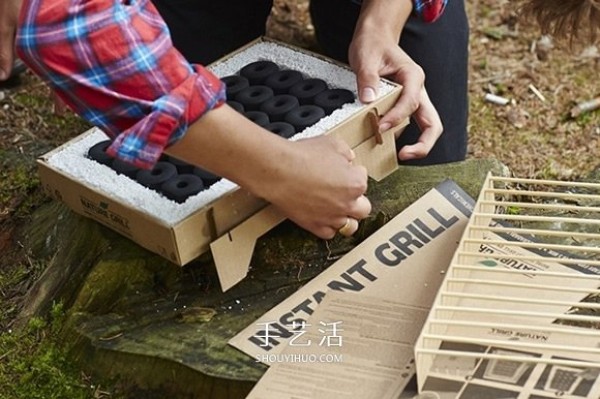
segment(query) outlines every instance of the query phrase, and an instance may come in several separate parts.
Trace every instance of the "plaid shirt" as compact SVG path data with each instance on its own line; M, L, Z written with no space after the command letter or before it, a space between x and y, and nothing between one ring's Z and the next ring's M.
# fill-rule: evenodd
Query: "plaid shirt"
M39 75L47 79L51 86L70 108L113 138L113 142L107 153L143 168L150 168L159 158L165 147L182 137L192 122L225 100L224 84L213 74L199 65L190 65L173 46L167 26L149 0L133 0L128 2L120 0L25 0L22 7L20 26L17 37L17 49L21 58Z
M421 19L426 22L429 23L433 22L439 18L442 14L448 1L449 0L413 0L414 4L414 10Z
M159 158L165 147L183 137L189 125L213 108L223 103L225 99L224 85L217 77L200 65L190 65L173 46L167 26L149 0L23 0L19 30L17 34L17 52L35 73L44 78L70 108L114 139L107 152L111 155L142 168L150 168ZM447 0L413 0L415 10L425 22L432 22L442 13Z

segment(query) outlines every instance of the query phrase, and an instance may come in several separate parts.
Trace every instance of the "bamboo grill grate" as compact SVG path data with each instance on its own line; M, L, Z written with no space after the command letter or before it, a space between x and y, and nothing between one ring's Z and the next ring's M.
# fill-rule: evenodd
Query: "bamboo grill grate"
M487 178L416 346L415 355L419 392L431 392L435 387L446 386L457 395L440 397L479 397L465 394L475 383L482 392L505 392L510 398L551 397L589 397L595 397L600 389L600 216L600 184L499 177L490 174ZM557 383L559 374L571 370L573 377L567 382ZM580 383L587 378L587 385Z

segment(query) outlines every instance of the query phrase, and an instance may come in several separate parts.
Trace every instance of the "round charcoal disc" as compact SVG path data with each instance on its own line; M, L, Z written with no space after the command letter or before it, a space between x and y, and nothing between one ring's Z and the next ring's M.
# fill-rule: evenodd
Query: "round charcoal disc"
M213 173L199 167L196 167L193 172L193 174L201 178L206 188L210 186L222 178Z
M293 70L281 70L269 76L264 82L264 86L265 85L272 88L275 94L288 94L291 87L300 82L304 79L302 74L300 72Z
M180 174L188 173L192 173L193 169L194 169L194 165L182 160L175 157L171 156L168 155L165 159L164 161L173 164L177 169L177 173Z
M238 112L243 114L245 111L244 106L240 103L236 101L232 100L230 100L225 103L228 105Z
M312 104L315 96L323 91L328 89L327 83L324 80L316 78L310 78L299 82L290 88L288 94L295 96L299 101L300 104L303 105Z
M235 97L240 91L250 86L249 80L242 76L238 75L231 75L222 78L221 80L225 83L226 87L226 95L227 99L231 99Z
M175 201L175 202L182 203L189 197L198 193L205 188L201 178L193 174L180 174L182 175L177 175L169 179L160 186L160 190L166 197Z
M110 140L105 140L95 144L88 150L87 157L95 161L104 165L110 166L114 159L106 153L106 149L110 146L111 142Z
M251 86L246 88L241 91L236 95L234 100L242 104L246 111L254 111L259 110L260 105L266 101L273 97L274 93L273 93L272 89L266 86L256 85L258 86Z
M262 84L269 76L279 71L278 65L271 61L265 60L253 62L243 67L240 71L240 75L248 79L251 85L258 85Z
M153 168L149 170L144 169L139 171L136 175L136 180L142 185L151 189L157 190L163 183L177 175L177 170L176 166L171 163L162 161L161 162L157 162Z
M295 130L298 132L300 132L306 128L313 125L325 116L325 112L322 108L312 105L303 105L287 113L285 117L285 122L289 123L294 126Z
M278 121L282 121L287 113L300 105L296 97L290 95L282 94L281 95L277 95L266 101L260 106L260 110L268 115L270 120L275 122Z
M114 159L110 167L118 173L129 177L134 179L140 169L132 164L126 162L119 159Z
M327 115L331 114L334 110L341 108L345 104L354 102L355 98L354 94L350 90L344 89L330 89L322 92L315 96L314 101L314 105L318 106L324 109Z

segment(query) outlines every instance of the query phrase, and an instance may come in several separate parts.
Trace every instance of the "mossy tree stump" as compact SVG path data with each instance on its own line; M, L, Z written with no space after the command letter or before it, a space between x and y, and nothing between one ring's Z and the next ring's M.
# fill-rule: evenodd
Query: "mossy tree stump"
M75 214L55 201L37 211L30 227L25 233L27 245L36 258L49 260L46 272L32 290L21 318L45 312L53 301L62 301L67 311L65 342L73 356L89 371L105 377L117 377L142 387L162 390L166 396L208 398L243 398L265 371L265 367L226 343L229 339L319 273L394 216L444 179L451 178L473 197L477 197L487 173L491 171L498 175L507 175L504 165L492 160L471 160L454 164L425 167L402 167L381 182L371 182L368 195L373 205L372 216L362 222L358 233L352 238L337 237L327 243L286 222L262 237L257 244L249 277L223 294L209 253L184 267L176 266L95 222Z

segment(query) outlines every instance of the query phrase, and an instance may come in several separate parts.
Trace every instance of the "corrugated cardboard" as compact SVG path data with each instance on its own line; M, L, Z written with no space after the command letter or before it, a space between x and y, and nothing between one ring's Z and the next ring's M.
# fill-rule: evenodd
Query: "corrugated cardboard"
M353 292L362 295L378 297L407 306L429 309L435 298L448 266L471 214L474 201L454 181L446 180L428 192L352 250L294 293L230 339L229 344L257 359L264 359L264 355L279 354L294 335L294 324L307 320L320 305L327 293L332 291ZM269 363L268 357L264 362Z
M110 194L75 180L50 165L47 160L59 150L74 143L91 133L87 132L56 149L42 156L38 161L40 177L46 192L52 197L63 202L76 212L97 221L129 238L145 248L160 255L178 265L185 265L208 250L211 243L221 237L221 242L212 247L223 290L227 289L245 276L255 240L283 219L272 206L261 212L257 212L266 207L266 202L257 198L240 188L223 196L195 212L184 220L174 225L168 225L157 218L114 200ZM395 88L372 104L366 106L327 132L346 141L356 154L356 162L365 166L373 179L380 180L396 169L396 154L393 134L404 127L407 122L379 135L376 128L377 117L386 113L395 103L400 95L401 87L391 82L386 82ZM347 69L347 67L319 55L265 38L261 38L218 61L223 62L245 48L261 41L273 42ZM244 252L237 252L242 240L249 249ZM228 243L236 246L236 251L231 251ZM237 227L237 233L231 233Z

